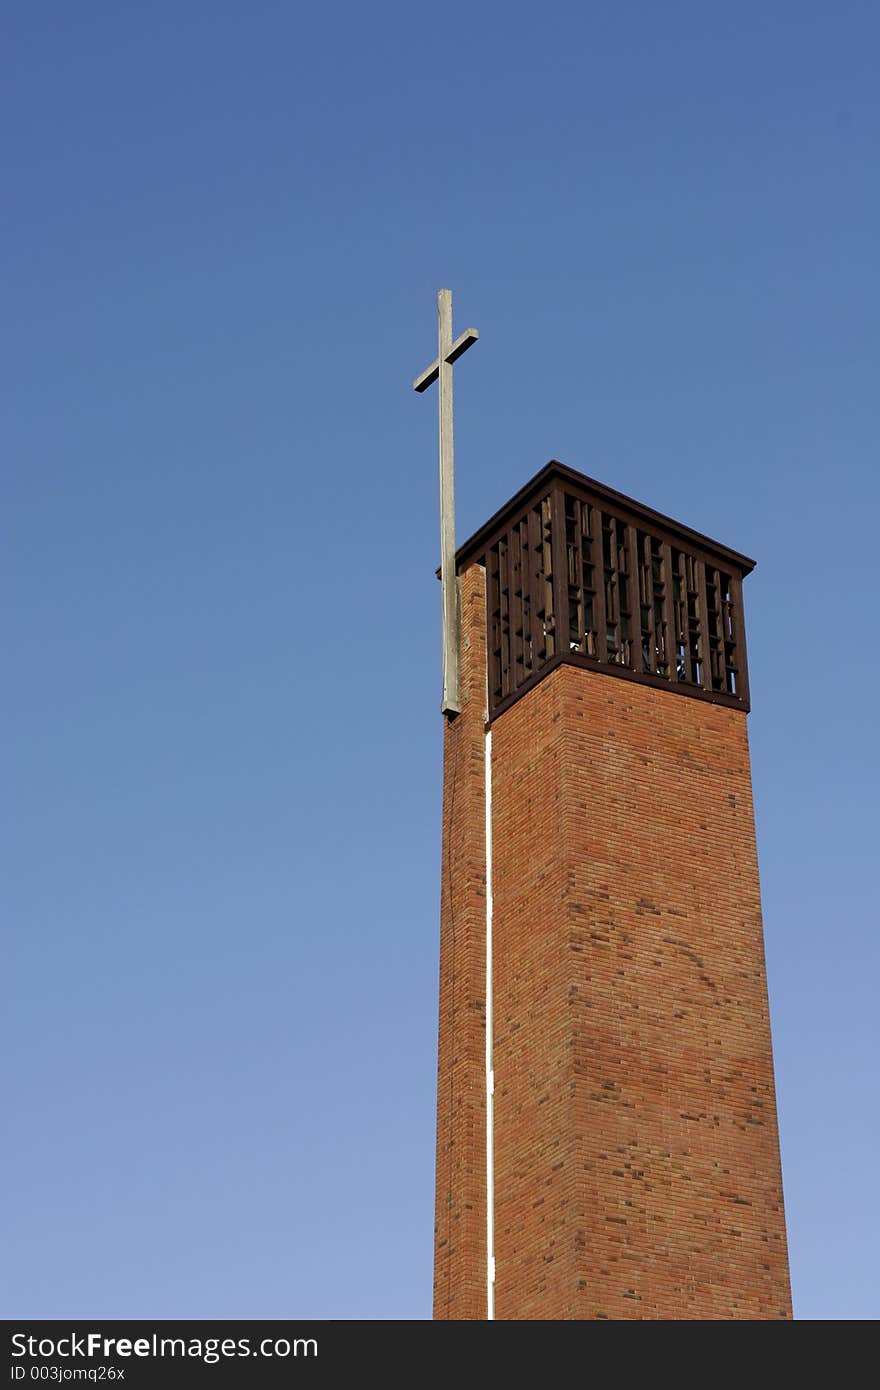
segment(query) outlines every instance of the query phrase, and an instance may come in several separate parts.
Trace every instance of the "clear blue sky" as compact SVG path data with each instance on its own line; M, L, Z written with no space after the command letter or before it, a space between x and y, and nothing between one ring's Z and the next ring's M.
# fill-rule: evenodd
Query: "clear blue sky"
M4 1313L11 1315L422 1318L430 1315L441 748L435 402L409 385L434 354L435 289L454 287L458 329L476 323L482 340L457 369L459 538L464 538L552 455L759 558L746 590L754 710L750 720L795 1311L806 1318L877 1317L878 1183L877 602L880 13L872 3L473 4L96 3L4 5L2 264L5 296L3 513L6 1085Z

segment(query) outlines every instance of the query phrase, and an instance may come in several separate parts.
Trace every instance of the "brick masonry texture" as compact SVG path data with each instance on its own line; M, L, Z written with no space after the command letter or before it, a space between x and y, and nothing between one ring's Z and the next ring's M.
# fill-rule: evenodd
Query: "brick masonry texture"
M435 1233L434 1317L449 1319L485 1319L487 1303L485 1049L485 944L486 920L485 799L485 586L483 569L473 565L461 580L463 647L461 655L462 713L445 724L441 877L440 992Z
M494 992L496 1313L500 1319L780 1319L791 1310L745 713L564 665L493 721ZM485 1318L484 954L485 906L483 731L485 614L482 571L475 565L462 577L467 705L446 732L445 764L435 1317Z

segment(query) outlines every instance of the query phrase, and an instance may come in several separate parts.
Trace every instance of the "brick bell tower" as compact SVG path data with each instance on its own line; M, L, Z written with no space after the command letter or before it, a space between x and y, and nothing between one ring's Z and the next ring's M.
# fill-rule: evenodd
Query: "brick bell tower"
M742 585L754 561L558 463L550 462L455 555L460 595L460 711L445 723L434 1315L443 1319L788 1319L791 1309L747 734L748 691Z

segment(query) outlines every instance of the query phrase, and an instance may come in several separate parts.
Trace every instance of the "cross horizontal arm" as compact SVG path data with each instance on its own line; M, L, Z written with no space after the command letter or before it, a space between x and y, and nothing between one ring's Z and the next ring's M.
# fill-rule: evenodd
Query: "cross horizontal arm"
M478 331L474 328L468 328L453 344L445 359L447 363L452 364L477 341L479 336Z
M416 392L424 392L433 382L437 380L439 373L439 359L436 359L413 383L413 387Z
M468 328L452 345L444 360L451 365L479 339L478 331L473 328ZM437 378L439 374L439 359L435 359L433 363L413 382L413 387L416 392L424 392Z

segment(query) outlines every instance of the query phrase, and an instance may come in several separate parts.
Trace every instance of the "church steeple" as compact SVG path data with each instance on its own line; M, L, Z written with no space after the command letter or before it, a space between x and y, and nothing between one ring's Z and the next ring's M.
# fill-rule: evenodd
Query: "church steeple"
M461 714L445 724L434 1316L459 1319L779 1319L791 1312L747 731L749 697L742 587L753 560L553 461L503 507L456 554L461 594Z

